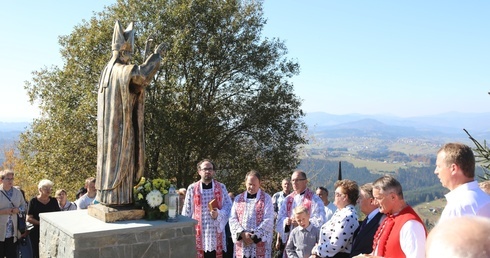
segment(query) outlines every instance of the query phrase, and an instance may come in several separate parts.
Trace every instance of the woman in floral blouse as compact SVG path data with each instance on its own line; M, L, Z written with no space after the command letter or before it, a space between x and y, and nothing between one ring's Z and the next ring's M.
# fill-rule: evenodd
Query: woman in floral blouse
M25 212L25 201L21 192L17 188L13 187L14 172L10 170L0 171L0 178L4 181L0 186L0 257L13 258L17 257L16 248L16 244L21 236L21 232L19 232L17 227L18 223L18 219L17 214L21 212Z
M318 257L333 257L338 258L349 257L351 249L353 236L354 232L359 225L355 206L359 193L359 189L357 183L354 181L346 179L335 182L335 199L334 203L338 208L331 219L321 226L319 242L312 250L312 254Z

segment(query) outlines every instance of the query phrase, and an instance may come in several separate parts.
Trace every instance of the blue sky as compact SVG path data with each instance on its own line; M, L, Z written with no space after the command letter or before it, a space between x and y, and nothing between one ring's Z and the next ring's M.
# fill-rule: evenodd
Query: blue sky
M276 37L285 41L289 51L288 57L297 60L301 67L301 74L292 79L296 93L303 101L303 110L307 112L321 111L334 114L390 114L403 117L430 115L451 112L489 112L490 96L490 35L490 1L431 0L397 1L380 0L368 1L313 0L309 1L289 0L267 0L264 5L264 14L268 21L262 34L267 37ZM0 54L0 74L3 81L0 85L0 89L4 96L0 102L0 121L25 121L37 116L37 109L29 105L23 82L32 78L31 72L46 66L56 65L61 66L57 36L71 33L74 26L93 16L93 11L101 11L104 5L110 5L116 1L87 0L81 1L21 1L7 1L3 6L6 32L0 44L3 50Z

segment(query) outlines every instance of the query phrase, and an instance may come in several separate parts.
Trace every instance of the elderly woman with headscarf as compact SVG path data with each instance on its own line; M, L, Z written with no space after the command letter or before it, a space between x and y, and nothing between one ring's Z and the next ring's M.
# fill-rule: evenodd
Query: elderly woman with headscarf
M0 257L12 258L16 257L16 242L21 236L21 232L19 232L17 228L18 220L17 214L23 211L25 212L25 201L21 192L17 188L13 187L14 172L10 170L5 170L0 172L1 179L4 181L0 188Z
M30 200L28 207L27 221L34 225L33 229L31 230L30 235L31 240L33 249L33 258L39 257L39 237L40 213L60 211L60 208L56 199L56 198L50 196L53 188L54 183L51 180L44 179L39 182L38 187L39 194L35 197Z

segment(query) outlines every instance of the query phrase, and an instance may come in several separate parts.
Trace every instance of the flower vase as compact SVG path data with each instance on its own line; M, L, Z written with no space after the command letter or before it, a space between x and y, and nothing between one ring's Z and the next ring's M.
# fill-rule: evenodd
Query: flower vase
M157 220L161 218L161 214L158 208L150 208L146 210L145 211L145 216L147 220Z
M166 220L168 217L168 211L164 211L166 212L163 212L161 216L162 220Z

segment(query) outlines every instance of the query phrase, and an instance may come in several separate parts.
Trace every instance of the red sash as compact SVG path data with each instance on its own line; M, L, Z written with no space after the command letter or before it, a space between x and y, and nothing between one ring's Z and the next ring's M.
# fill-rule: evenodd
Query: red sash
M205 212L207 212L208 206L207 204L202 204L202 198L201 189L202 185L201 181L197 181L194 186L193 197L194 207L193 218L199 222L195 227L196 233L196 238L197 258L204 258L204 253L202 229L202 222L201 218L202 212L202 207L206 207ZM222 209L222 195L223 191L219 182L214 179L212 183L213 185L214 197L218 204L218 209ZM223 243L222 242L222 234L217 229L216 233L217 243L216 250L216 258L222 258Z
M265 195L261 190L260 194L260 198L256 201L255 205L254 210L256 214L256 226L260 224L263 219L265 208L264 210L265 204ZM237 216L240 223L241 224L244 213L246 209L246 205L245 192L239 195L237 204L236 209ZM256 244L256 258L265 258L265 242L262 241ZM236 246L236 257L243 257L243 241L237 241Z

